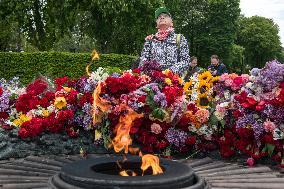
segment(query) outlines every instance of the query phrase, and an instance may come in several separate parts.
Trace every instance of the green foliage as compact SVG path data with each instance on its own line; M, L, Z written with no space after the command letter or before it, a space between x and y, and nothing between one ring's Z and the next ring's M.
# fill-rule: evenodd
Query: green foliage
M232 53L230 57L231 59L231 65L226 65L230 68L233 68L233 70L231 69L231 72L234 72L239 74L247 72L249 70L245 70L244 58L244 54L245 48L239 45L234 44L232 47Z
M26 84L30 82L39 75L45 75L52 78L59 77L67 76L74 79L78 78L86 74L85 69L90 60L90 54L86 53L60 53L54 52L50 53L46 52L41 52L37 53L0 53L0 72L1 78L10 79L16 76L19 77L23 84ZM102 54L100 60L96 61L92 64L90 69L93 70L97 69L99 67L107 67L110 72L118 70L123 70L131 68L131 64L137 57L127 55L109 54ZM115 67L110 69L109 67Z
M201 67L207 68L210 63L210 56L213 54L217 54L223 61L226 65L230 65L231 63L230 55L232 54L232 49L236 36L237 20L240 14L239 1L240 0L175 0L173 1L167 1L166 3L174 12L175 26L178 32L185 34L189 41L190 55L197 56Z
M280 39L278 34L279 30L278 25L273 22L273 20L258 16L254 16L249 18L241 17L239 21L239 25L237 43L245 48L245 54L246 58L245 63L251 67L256 67L260 68L264 66L266 61L277 58L277 54L281 59L281 44Z

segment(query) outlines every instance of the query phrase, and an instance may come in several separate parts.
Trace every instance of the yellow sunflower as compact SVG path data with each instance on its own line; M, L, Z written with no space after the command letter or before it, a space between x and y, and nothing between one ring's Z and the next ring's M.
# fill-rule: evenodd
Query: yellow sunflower
M184 84L183 89L186 94L191 94L192 92L192 84L193 84L192 80L190 80Z
M203 94L198 95L198 99L196 101L196 105L201 108L208 108L209 106L209 104L212 99L212 98L211 96L206 94L207 93L203 93Z
M210 81L210 83L214 84L218 82L220 78L220 76L214 76L216 77L212 77Z
M199 83L198 88L198 92L201 94L208 93L208 92L212 86L212 85L204 80L201 80Z
M204 80L205 81L209 81L212 77L211 73L208 71L206 71L198 75L198 80L200 81Z

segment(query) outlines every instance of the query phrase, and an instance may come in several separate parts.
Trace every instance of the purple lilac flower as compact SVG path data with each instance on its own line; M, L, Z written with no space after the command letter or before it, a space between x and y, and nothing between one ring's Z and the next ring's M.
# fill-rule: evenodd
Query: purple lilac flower
M174 145L176 147L181 147L185 146L185 142L188 137L187 133L181 130L177 130L173 128L169 128L166 132L165 137L171 145Z
M261 135L264 131L264 129L261 124L258 123L255 119L253 114L247 114L237 120L236 124L236 128L238 129L241 128L245 128L251 126L253 129L255 138L257 139L255 140L259 140L259 139Z
M261 86L262 88L263 86L264 91L267 92L271 91L274 88L278 86L280 82L284 80L284 64L282 64L276 61L270 61L272 62L267 62L264 68L261 70L259 75L256 80L256 84Z
M95 82L89 82L89 80L85 77L80 78L76 83L75 88L79 93L93 92L95 90L96 86L97 83Z
M163 108L165 108L167 105L166 97L165 94L161 93L160 89L159 89L158 85L152 85L151 88L155 94L153 99L157 104Z
M159 104L162 108L165 108L167 105L166 97L165 94L164 94L160 92L158 92L154 97L154 101Z
M2 95L0 97L0 112L4 112L8 111L10 106L9 105L10 99L9 101L10 94L8 92L4 91Z
M264 130L263 125L256 121L255 123L254 121L253 127L254 135L257 141L258 140L259 140L261 135L263 134Z
M90 125L92 124L92 105L89 103L85 103L82 109L82 110L84 114L82 125L85 130L88 130Z
M281 125L279 124L284 123L284 107L278 106L280 107L276 107L269 104L270 105L266 105L262 113L262 116L267 118L272 121L278 125Z
M258 76L261 70L262 69L256 68L252 68L254 69L250 70L250 74L253 76Z

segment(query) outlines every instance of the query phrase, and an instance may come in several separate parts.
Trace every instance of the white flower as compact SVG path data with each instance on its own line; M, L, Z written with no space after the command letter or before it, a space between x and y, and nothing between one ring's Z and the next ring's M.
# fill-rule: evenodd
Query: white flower
M56 108L52 105L51 105L47 107L48 112L50 113L54 112Z
M219 111L215 111L214 114L218 120L222 120L223 119L225 114Z
M229 91L227 89L224 93L224 98L227 100L229 100L231 96Z
M284 139L284 134L283 130L278 129L280 128L275 128L277 129L274 129L273 134L273 139L275 140L279 140Z
M197 130L195 126L190 124L188 128L188 130L195 133Z

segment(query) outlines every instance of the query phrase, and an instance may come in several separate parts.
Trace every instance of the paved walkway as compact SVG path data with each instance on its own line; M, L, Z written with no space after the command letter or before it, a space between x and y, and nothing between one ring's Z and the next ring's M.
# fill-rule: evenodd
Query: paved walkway
M268 166L259 166L250 168L235 164L223 162L224 161L216 161L209 158L200 159L179 160L192 166L196 173L206 180L210 187L214 189L228 188L233 189L241 188L250 189L284 189L284 175L279 172L271 170ZM9 160L5 161L0 161L0 188L11 189L25 189L29 188L40 189L48 189L48 179L60 171L62 166L82 158L78 155L74 156L68 156L64 157L54 156L44 156L42 157L32 156L22 159ZM90 154L87 158L97 157L101 155Z

